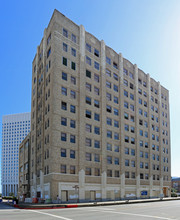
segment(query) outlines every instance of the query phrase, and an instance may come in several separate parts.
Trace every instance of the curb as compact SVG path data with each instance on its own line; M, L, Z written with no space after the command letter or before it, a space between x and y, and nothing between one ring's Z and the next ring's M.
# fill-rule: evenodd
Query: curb
M117 205L126 205L130 204L145 203L156 202L160 202L173 201L180 200L180 198L169 198L165 199L157 199L133 200L114 201L108 202L98 202L88 203L70 204L53 204L49 204L49 206L45 205L36 205L28 204L30 205L25 204L19 205L18 204L12 205L14 208L23 209L59 209L70 208L87 207L100 206Z

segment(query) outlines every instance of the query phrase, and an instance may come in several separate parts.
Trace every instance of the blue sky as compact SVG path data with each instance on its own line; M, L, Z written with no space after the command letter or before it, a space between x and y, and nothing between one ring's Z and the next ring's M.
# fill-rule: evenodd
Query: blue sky
M86 30L94 35L99 39L103 39L107 45L111 47L117 52L121 52L125 58L129 59L132 63L136 63L145 73L149 73L151 77L158 81L170 91L171 138L172 166L172 176L180 176L180 165L179 158L180 152L179 139L180 107L180 12L180 1L176 0L125 0L93 0L89 1L85 0L52 0L10 1L6 0L1 2L0 13L0 22L1 32L0 36L1 48L2 53L0 53L1 69L0 101L1 105L0 110L0 128L2 123L2 115L25 112L30 112L31 94L31 66L37 47L43 35L44 28L47 27L49 21L55 8L79 25L83 24Z

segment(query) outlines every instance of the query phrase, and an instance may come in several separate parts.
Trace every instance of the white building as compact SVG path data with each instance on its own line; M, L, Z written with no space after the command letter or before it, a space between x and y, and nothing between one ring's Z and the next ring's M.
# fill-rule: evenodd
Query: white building
M30 120L31 114L29 113L18 113L20 114L5 115L2 119L2 163L1 172L2 195L7 197L10 193L14 193L15 197L17 195L18 187L18 178L19 172L18 174L19 164L19 146L20 144L30 131Z

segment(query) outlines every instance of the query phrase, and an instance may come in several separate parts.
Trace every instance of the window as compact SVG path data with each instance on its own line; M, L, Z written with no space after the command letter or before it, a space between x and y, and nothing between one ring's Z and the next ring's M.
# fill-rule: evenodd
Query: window
M119 133L115 132L114 133L114 138L115 140L119 140Z
M107 151L112 151L112 144L108 143L107 144Z
M86 77L92 78L91 77L91 72L88 70L86 70Z
M111 101L111 94L110 93L106 93L106 97L108 101Z
M106 75L110 77L111 77L111 71L107 69L106 70Z
M86 161L91 161L92 159L91 153L86 153Z
M114 121L114 127L120 128L119 127L119 122L115 120Z
M124 116L124 118L128 120L129 118L128 112L127 114L125 111Z
M108 138L112 138L112 131L107 130L107 136Z
M100 176L100 169L99 168L95 168L94 171L94 175L96 176Z
M94 120L99 121L100 121L100 115L96 113L94 113Z
M66 141L66 133L61 132L61 141Z
M99 70L100 66L98 62L94 61L94 68L98 70Z
M127 136L126 135L124 141L127 143L129 143L129 137Z
M72 166L71 164L70 169L70 174L75 174L75 166Z
M91 147L91 139L90 138L86 138L85 142L86 144L86 146Z
M112 157L111 156L107 156L107 164L112 164Z
M99 88L95 87L94 86L94 91L96 95L99 95Z
M128 109L128 102L124 101L124 107Z
M76 70L76 63L75 62L71 62L71 69Z
M131 144L135 144L135 138L131 137Z
M135 167L135 161L133 159L131 162L131 167Z
M124 79L124 85L127 86L128 86L128 81Z
M51 48L50 47L47 53L47 58L50 56L51 52Z
M70 158L75 159L75 151L74 150L70 150Z
M74 85L76 85L76 78L72 76L71 77L71 83Z
M133 112L134 110L134 105L130 104L130 108Z
M70 127L72 128L76 128L76 121L74 120L70 120Z
M71 40L75 43L76 43L76 37L73 33L71 36Z
M125 148L125 154L129 155L129 148Z
M92 105L91 104L91 98L86 96L86 104Z
M85 175L91 175L91 168L87 167L86 166Z
M127 158L125 161L125 166L129 166L129 160Z
M91 65L91 57L90 59L87 55L86 58L86 63L90 65Z
M64 43L63 44L63 51L67 52L68 50L68 45Z
M111 59L110 58L106 56L106 63L110 65L111 65Z
M63 65L67 66L67 58L63 57L62 64L63 62Z
M119 152L119 146L115 145L114 146L114 152Z
M138 91L139 94L142 94L142 89L139 88Z
M76 99L76 92L72 90L71 91L71 97L72 99Z
M107 117L106 122L107 120L107 125L112 125L112 119Z
M143 130L139 130L139 135L142 136L143 136Z
M118 92L118 86L114 84L114 91L117 92Z
M113 77L117 82L118 80L118 75L115 73L113 73Z
M134 87L134 86L131 82L130 84L130 87L133 91Z
M140 168L144 168L144 163L142 162L140 162Z
M75 57L76 57L76 50L73 48L71 48L71 55Z
M95 126L94 129L94 133L98 135L100 135L100 128Z
M143 99L139 98L139 104L143 105L142 104L142 100Z
M67 88L63 87L61 89L62 96L63 95L67 96Z
M117 63L113 62L113 67L116 69L118 69L118 67Z
M106 81L106 86L107 88L111 88L111 83L108 81Z
M92 126L90 124L86 124L86 131L91 133L92 131Z
M119 110L115 108L114 109L114 115L118 116L119 114Z
M94 80L97 82L99 82L99 76L96 74L94 74Z
M94 106L98 108L99 108L100 105L98 100L94 100Z
M94 154L94 161L96 162L100 162L100 155L98 154Z
M64 36L68 38L68 32L64 27L63 29L63 36Z
M94 55L98 57L99 57L99 49L98 51L95 47L94 50Z
M106 111L110 113L111 113L112 109L111 106L107 105L106 106Z
M134 79L134 74L130 72L129 73L129 77L132 79Z
M135 156L135 149L131 149L131 156Z
M74 105L70 105L70 111L71 113L75 113L76 111L76 107Z
M61 165L61 173L66 173L66 165Z
M67 73L62 72L62 79L66 81L67 81Z
M90 52L91 52L91 45L87 43L86 44L86 50Z
M67 126L67 118L61 117L61 125L66 126Z
M127 97L128 97L128 93L125 89L124 91L124 96ZM131 93L131 95L132 95L132 94ZM134 96L133 97L134 99Z
M61 109L63 110L67 110L67 103L66 103L62 101L61 104Z
M61 157L66 157L66 149L61 148Z
M115 170L114 176L117 177L121 176L120 175L118 170Z
M114 163L115 165L119 165L119 158L114 157L116 158L114 158Z
M127 69L123 68L123 73L126 75L128 75L128 73Z
M96 140L94 142L94 148L100 148L100 141Z
M129 125L125 124L124 127L124 129L125 131L129 131Z
M86 114L85 114L87 118L91 118L91 111L90 110L86 110Z
M76 142L75 135L70 135L70 141L71 143L75 143Z

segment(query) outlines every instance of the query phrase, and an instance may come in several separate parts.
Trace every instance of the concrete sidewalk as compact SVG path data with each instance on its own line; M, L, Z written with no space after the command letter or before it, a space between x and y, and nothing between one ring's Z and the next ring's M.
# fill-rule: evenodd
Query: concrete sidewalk
M160 202L171 201L180 200L180 197L175 197L177 198L168 197L170 198L166 198L160 199L161 198L149 199L145 199L129 200L111 201L102 202L98 202L80 203L60 204L34 204L22 203L14 205L12 204L10 204L16 208L23 209L53 209L70 208L86 207L99 206L116 205L122 205L129 204L142 203L153 202L157 202L162 201Z

